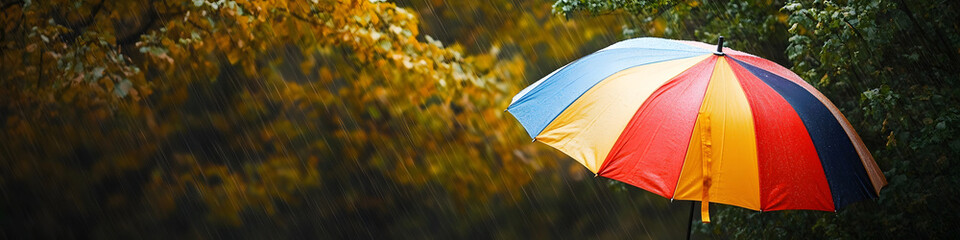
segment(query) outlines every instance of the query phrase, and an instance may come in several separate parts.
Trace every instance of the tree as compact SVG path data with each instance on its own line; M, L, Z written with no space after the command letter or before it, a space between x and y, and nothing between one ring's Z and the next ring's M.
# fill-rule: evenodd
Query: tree
M509 1L505 0L487 1L448 1L404 0L397 3L411 8L422 14L424 20L423 31L436 35L442 42L454 42L468 53L483 53L497 48L499 55L521 57L526 64L528 74L523 78L531 83L581 56L591 53L615 42L620 28L627 23L623 17L610 15L594 18L583 18L566 21L551 14L551 1Z
M77 237L154 237L214 236L255 237L259 234L277 234L259 228L285 229L292 236L368 236L390 232L370 233L365 225L405 220L389 215L389 210L413 202L421 210L438 201L461 201L516 190L530 180L528 172L552 163L529 157L542 150L533 148L518 127L502 113L523 75L524 63L518 59L498 59L495 53L480 53L468 56L419 33L416 15L387 2L325 0L308 2L266 1L92 1L14 1L2 3L3 20L0 113L3 117L0 186L3 192L3 226L18 229L13 236L58 238ZM379 193L387 185L410 190L411 196L385 196ZM450 199L417 199L416 192L448 191ZM317 228L304 219L339 224L334 228Z
M0 197L0 234L5 238L376 238L388 236L411 238L501 238L617 236L676 234L674 224L682 219L655 214L671 210L665 200L640 192L609 193L621 188L591 179L582 166L551 149L531 142L519 125L502 111L520 88L580 55L594 51L616 40L605 33L622 25L615 16L566 21L550 14L550 1L400 1L397 5L375 1L101 1L3 1L0 5L0 60Z
M793 0L789 1L732 1L558 0L554 6L556 13L568 15L583 12L598 14L620 12L633 16L636 24L626 32L641 35L663 36L712 42L717 34L732 38L731 47L774 60L785 66L792 66L792 70L811 83L837 104L862 136L889 181L877 200L852 205L836 214L805 211L783 211L762 214L734 207L722 207L715 215L715 223L699 226L700 230L722 237L736 238L936 238L957 235L957 230L944 217L960 215L960 209L952 203L960 194L955 186L958 181L960 142L955 125L960 117L956 108L960 91L955 86L960 78L960 70L953 66L960 64L960 36L958 32L958 3L946 1L856 1Z

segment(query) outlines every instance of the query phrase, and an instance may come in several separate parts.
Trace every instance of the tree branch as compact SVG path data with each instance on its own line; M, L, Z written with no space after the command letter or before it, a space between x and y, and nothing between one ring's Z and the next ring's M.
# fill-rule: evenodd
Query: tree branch
M213 33L213 32L206 28L202 26L190 19L186 19L188 20L186 22L198 29L200 29L207 33L212 35Z
M319 23L306 18L305 17L291 11L287 10L286 10L290 15L299 20L316 25L321 24Z

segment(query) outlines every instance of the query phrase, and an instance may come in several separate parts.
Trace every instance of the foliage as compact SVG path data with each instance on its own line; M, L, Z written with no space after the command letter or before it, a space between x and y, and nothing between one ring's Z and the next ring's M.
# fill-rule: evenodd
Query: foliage
M14 1L0 3L0 122L0 236L7 238L374 238L389 236L413 238L630 236L638 233L673 234L678 218L662 218L651 212L676 211L663 200L644 193L607 194L611 189L585 176L585 170L573 161L555 161L561 154L533 143L503 109L519 88L578 56L589 53L616 40L603 32L623 23L610 18L565 21L550 14L550 2L401 1L397 4L358 0L272 1L98 1ZM658 220L649 226L636 223L643 217Z
M724 35L728 38L727 47L738 49L751 49L753 55L766 56L772 60L782 62L786 60L782 53L787 39L785 24L788 18L787 14L767 6L779 4L778 2L765 0L735 1L716 1L616 0L612 1L600 0L558 0L553 7L555 13L570 16L582 12L598 15L617 13L621 10L627 13L633 20L623 30L623 36L629 38L647 36L715 42L720 35ZM738 38L749 39L752 41L738 41Z
M960 74L960 37L957 13L960 9L955 1L919 1L859 0L841 1L814 0L770 1L726 1L558 0L554 6L555 13L567 15L579 12L598 14L621 12L634 16L637 24L625 31L628 36L647 35L714 41L716 35L728 36L731 47L774 60L792 69L819 89L834 102L854 125L867 144L890 183L875 201L856 204L835 214L804 211L786 211L761 214L734 207L722 207L715 215L715 223L698 226L700 230L728 238L933 238L955 236L958 230L948 224L951 216L960 216L960 209L954 203L960 192L956 186L960 181L960 139L957 126L960 90L956 87Z
M443 21L426 21L423 25L424 31L437 36L443 42L456 42L469 53L497 52L498 55L509 56L514 55L522 57L527 67L525 80L532 82L575 59L607 46L617 40L615 34L610 34L611 29L618 29L627 22L621 16L605 16L594 18L583 18L566 21L551 14L550 1L443 1L421 0L402 0L397 3L408 6L422 14L424 20L441 19Z
M265 1L120 2L94 1L16 1L3 4L1 115L3 119L2 176L4 226L18 226L22 235L35 237L102 236L134 236L146 232L195 235L275 216L275 225L297 227L296 217L295 206L308 206L311 199L322 199L331 206L315 206L312 212L323 219L352 222L355 229L314 229L314 235L362 233L364 219L350 219L351 213L396 207L367 184L431 185L448 191L453 202L486 197L493 193L516 191L531 178L528 172L549 164L528 157L536 153L520 130L502 112L524 71L524 62L517 58L494 61L496 56L484 53L469 56L420 34L415 14L389 3L326 0L309 2ZM51 226L66 227L57 231L45 231Z

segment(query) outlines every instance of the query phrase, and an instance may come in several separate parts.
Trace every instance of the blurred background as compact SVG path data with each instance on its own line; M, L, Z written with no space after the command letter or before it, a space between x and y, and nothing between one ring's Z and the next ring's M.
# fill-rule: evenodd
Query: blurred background
M960 233L949 221L960 215L957 199L960 194L960 107L960 30L957 1L884 1L759 0L737 1L592 0L468 1L414 0L212 1L1 0L0 15L0 237L7 239L135 239L498 238L533 238L672 239L686 237L690 202L675 202L616 181L597 177L566 155L531 140L505 109L516 92L567 63L626 38L651 36L712 42L722 34L730 47L770 59L793 70L828 96L856 127L890 182L877 200L858 203L836 213L804 211L755 212L735 207L715 206L713 224L694 223L695 238L947 238Z

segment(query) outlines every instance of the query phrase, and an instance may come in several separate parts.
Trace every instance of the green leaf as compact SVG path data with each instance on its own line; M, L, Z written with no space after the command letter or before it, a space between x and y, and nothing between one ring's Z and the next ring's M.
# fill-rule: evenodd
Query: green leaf
M114 94L119 97L123 97L127 96L132 86L132 82L128 79L123 79L121 82L114 87Z
M104 67L95 67L91 72L91 74L92 80L96 80L101 78L105 69Z

